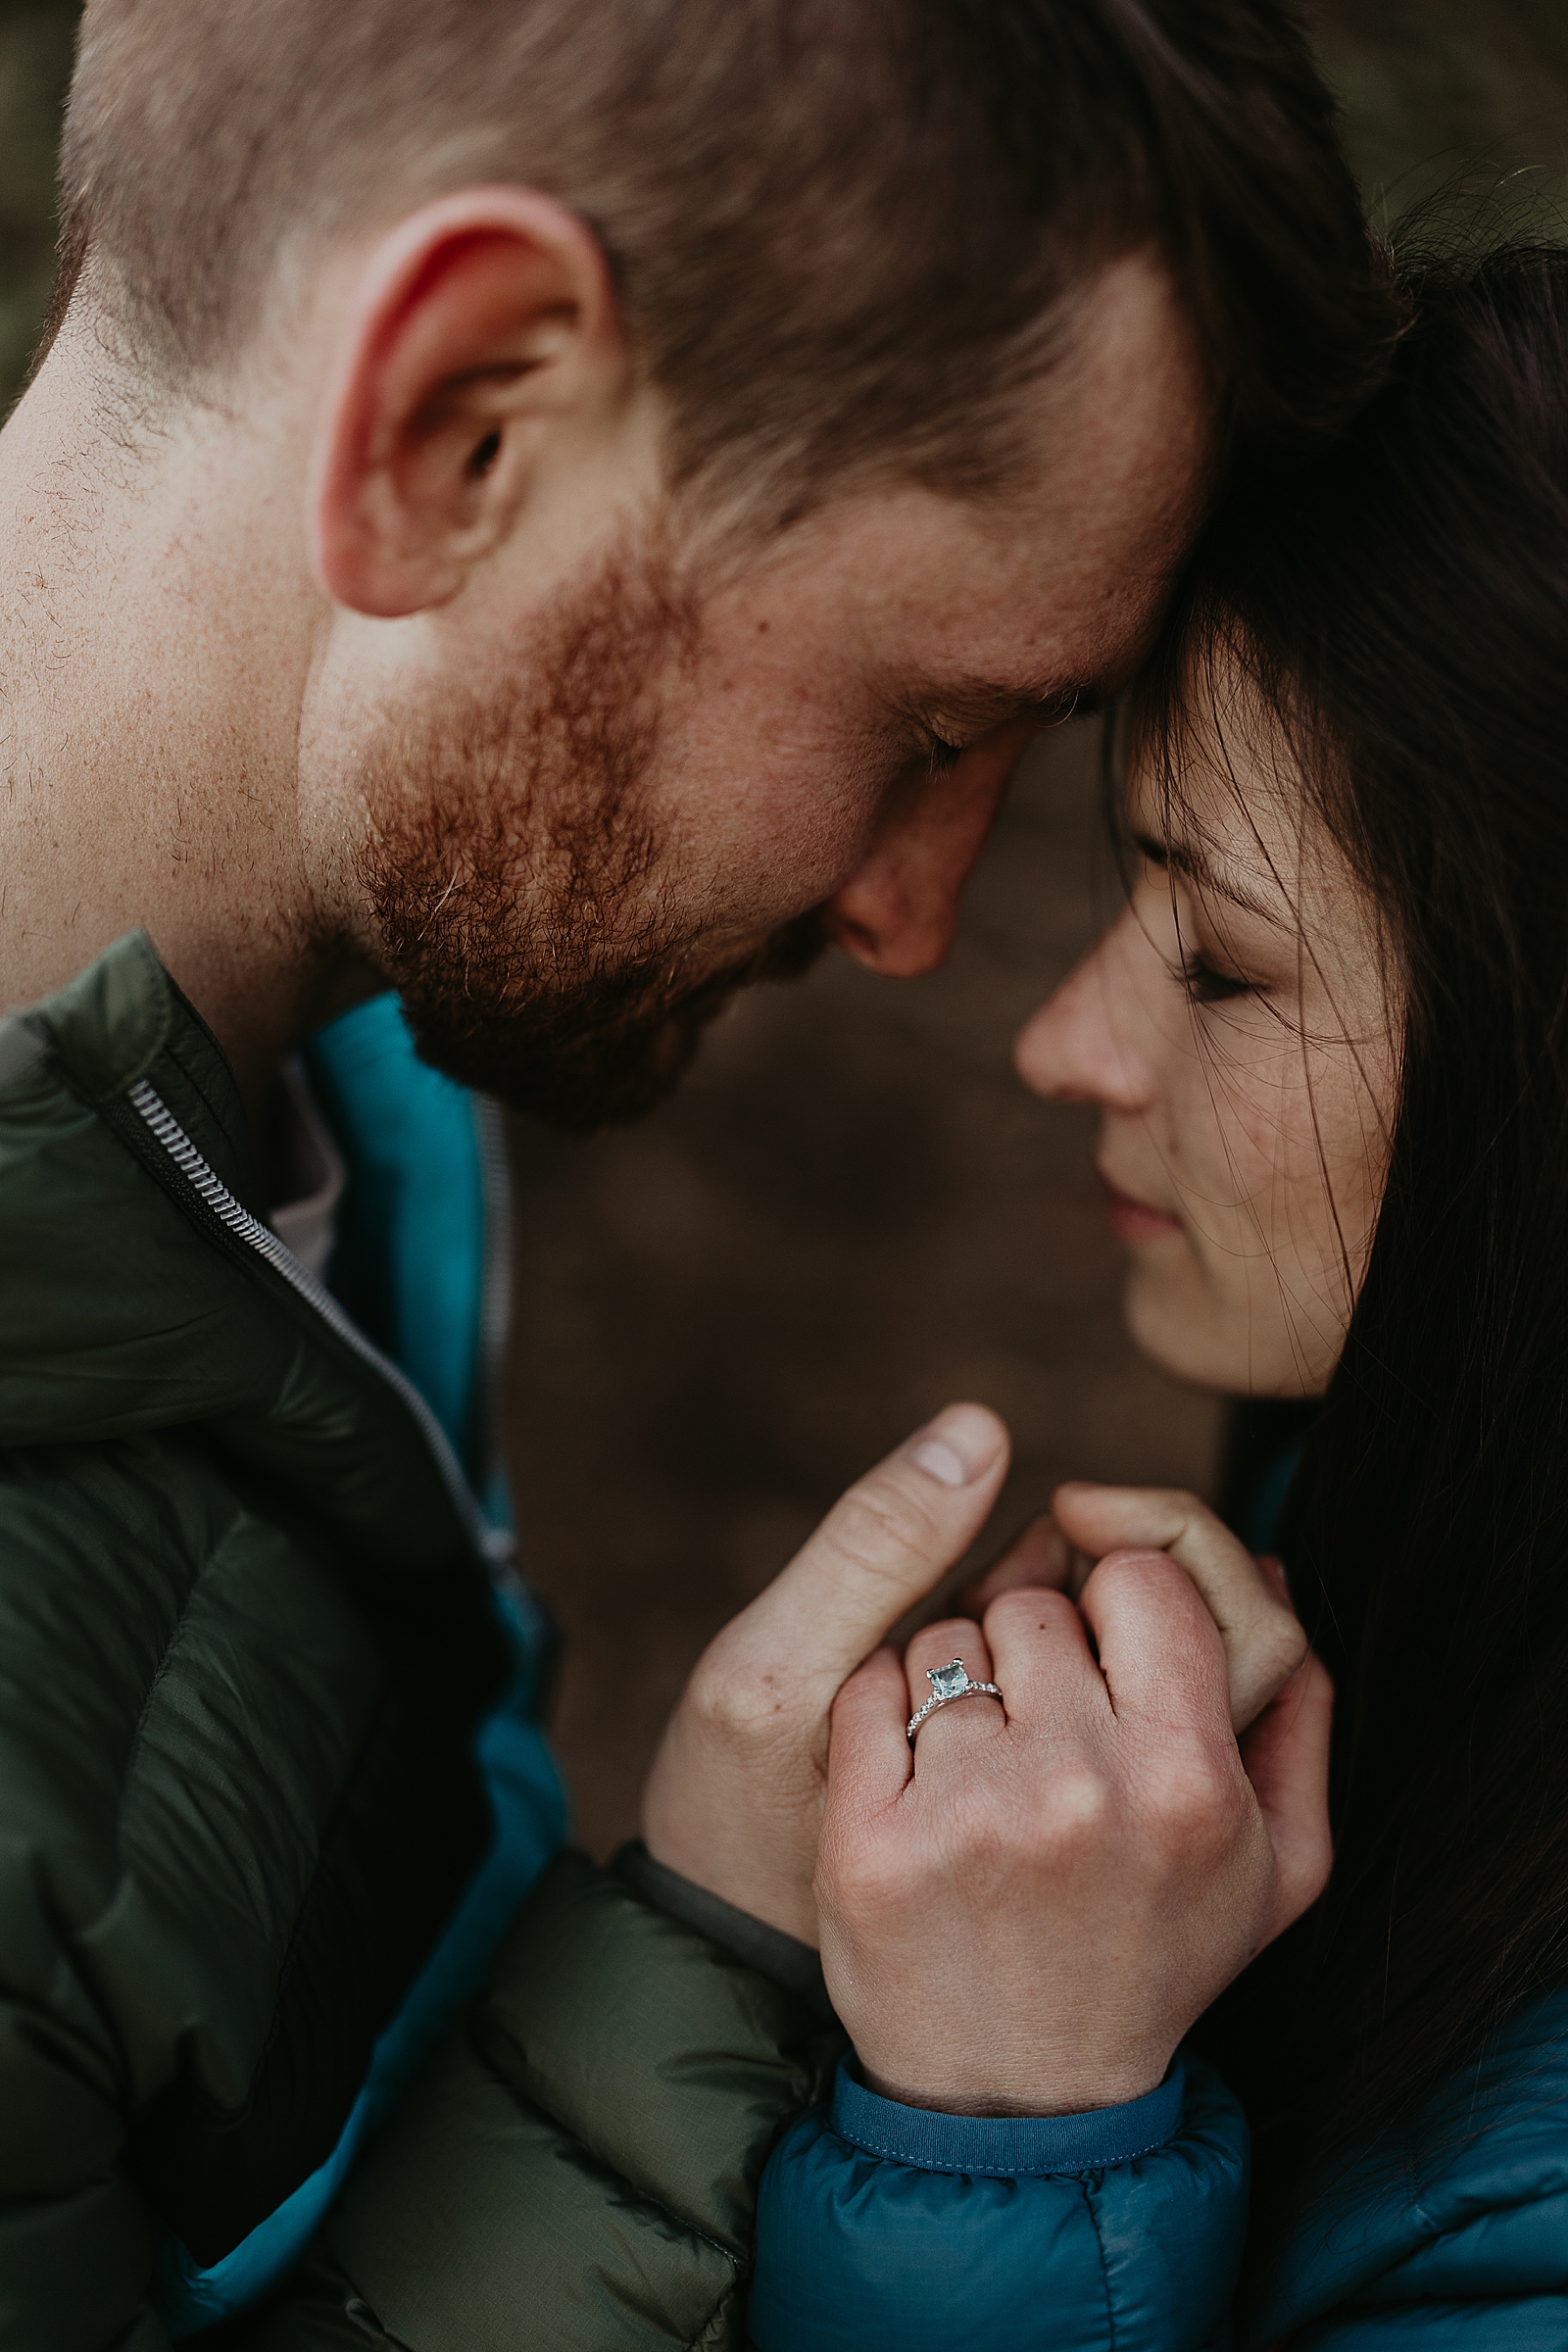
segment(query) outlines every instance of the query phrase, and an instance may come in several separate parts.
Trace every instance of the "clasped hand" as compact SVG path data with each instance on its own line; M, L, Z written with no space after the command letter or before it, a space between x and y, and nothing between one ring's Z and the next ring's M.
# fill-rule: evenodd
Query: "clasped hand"
M1189 1494L1070 1486L973 1596L977 1614L924 1628L904 1656L875 1644L967 1548L991 1508L1006 1467L1006 1432L980 1406L948 1412L852 1489L778 1580L717 1638L699 1663L655 1761L645 1796L644 1833L655 1855L743 1908L820 1947L829 1990L872 2086L911 2104L980 2113L1058 2113L1117 2103L1154 2087L1189 2026L1242 1967L1317 1895L1330 1864L1326 1788L1331 1691L1273 1573ZM905 1722L930 1691L925 1670L956 1656L1005 1697L967 1696L932 1713L909 1748Z

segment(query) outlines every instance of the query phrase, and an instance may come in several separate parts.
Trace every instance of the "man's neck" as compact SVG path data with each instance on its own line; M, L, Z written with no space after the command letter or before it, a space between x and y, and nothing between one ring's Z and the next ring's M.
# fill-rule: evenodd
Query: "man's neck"
M127 455L105 430L88 376L70 352L57 349L0 438L0 717L6 758L0 807L0 1004L25 1004L63 983L114 939L139 923L228 1052L264 1147L277 1060L311 1026L375 986L314 903L299 839L296 771L299 707L313 653L313 591L274 503L293 487L265 446L236 468L233 430L177 419Z

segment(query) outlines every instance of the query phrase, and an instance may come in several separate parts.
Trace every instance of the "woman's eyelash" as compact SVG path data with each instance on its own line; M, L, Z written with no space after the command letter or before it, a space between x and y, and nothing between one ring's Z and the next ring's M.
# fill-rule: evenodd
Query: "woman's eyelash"
M932 767L939 769L948 769L956 765L962 755L962 747L951 743L933 733L927 738Z
M1207 963L1194 951L1188 950L1183 956L1180 969L1181 980L1190 997L1197 1003L1207 1004L1229 1001L1252 992L1253 984L1243 978L1219 972Z

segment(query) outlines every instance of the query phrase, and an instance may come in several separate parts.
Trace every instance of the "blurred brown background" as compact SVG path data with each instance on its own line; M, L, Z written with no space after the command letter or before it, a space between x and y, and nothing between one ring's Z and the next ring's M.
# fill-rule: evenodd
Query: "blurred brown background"
M918 984L885 984L835 958L794 989L755 995L718 1029L685 1093L641 1128L584 1145L519 1132L516 1323L509 1423L528 1567L568 1635L556 1721L584 1842L601 1852L634 1828L641 1767L691 1662L710 1633L779 1568L839 1488L949 1396L981 1396L1009 1419L1017 1453L998 1531L1023 1519L1066 1474L1209 1485L1220 1434L1217 1407L1142 1366L1119 1331L1116 1257L1092 1178L1089 1114L1035 1103L1010 1075L1011 1034L1088 944L1111 885L1098 848L1093 732L1064 728L1033 756L975 879L960 944L944 971ZM1568 10L1546 0L1322 0L1313 15L1325 68L1346 103L1346 141L1375 216L1386 219L1470 156L1560 172L1568 136ZM0 0L0 390L18 380L48 290L53 148L76 11L71 0Z

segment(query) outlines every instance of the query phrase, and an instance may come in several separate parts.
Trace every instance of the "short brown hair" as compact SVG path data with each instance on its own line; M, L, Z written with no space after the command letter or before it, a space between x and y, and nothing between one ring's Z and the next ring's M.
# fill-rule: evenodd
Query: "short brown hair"
M798 503L830 477L887 466L958 489L995 477L1008 392L1048 363L1056 301L1097 261L1156 242L1184 281L1242 429L1268 440L1309 438L1356 405L1375 368L1382 321L1354 187L1334 142L1330 106L1292 14L1276 0L88 0L63 153L64 240L57 318L81 277L139 376L162 388L192 385L244 351L281 248L296 236L362 233L443 191L496 179L547 189L590 221L611 260L638 362L669 399L673 475L785 482Z

